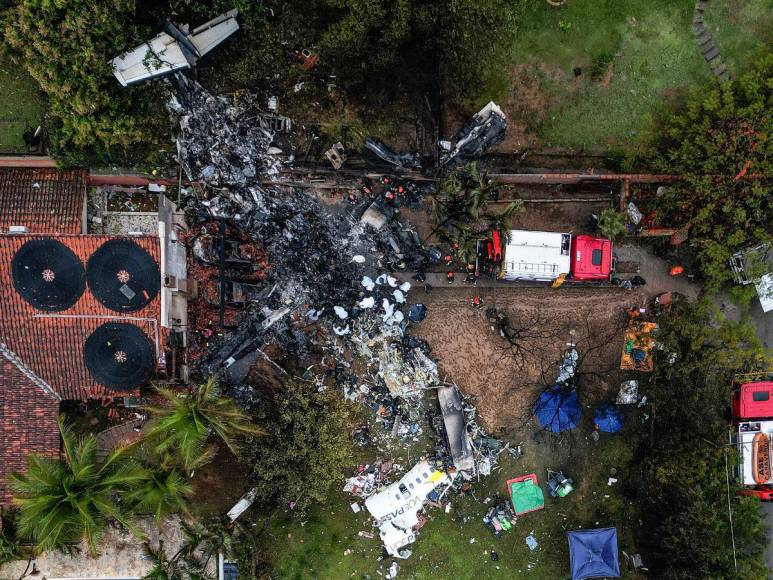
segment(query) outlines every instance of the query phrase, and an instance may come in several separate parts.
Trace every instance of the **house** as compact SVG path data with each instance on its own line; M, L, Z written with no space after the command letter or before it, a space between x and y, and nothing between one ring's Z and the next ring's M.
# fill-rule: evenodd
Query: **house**
M59 439L56 422L62 400L100 400L105 404L118 403L128 396L135 396L151 378L173 379L181 376L179 348L185 344L185 332L180 315L170 315L172 307L185 309L186 299L178 290L178 281L185 280L185 257L176 241L171 222L177 209L166 199L160 205L157 235L96 235L87 233L87 201L88 173L83 170L0 168L0 508L11 500L6 478L11 472L23 469L29 453L59 454Z

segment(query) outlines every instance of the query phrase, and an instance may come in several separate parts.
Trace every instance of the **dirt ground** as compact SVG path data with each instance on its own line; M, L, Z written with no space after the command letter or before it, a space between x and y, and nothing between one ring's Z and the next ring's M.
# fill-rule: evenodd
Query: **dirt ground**
M591 214L599 214L610 207L610 202L574 202L552 203L533 203L525 202L523 211L516 215L511 223L511 228L544 231L559 231L579 233L594 233L595 223Z
M581 402L585 404L598 401L616 391L623 376L618 369L627 309L634 306L645 306L650 298L645 292L598 288L528 288L498 287L495 296L489 288L481 294L487 306L494 304L508 315L515 325L531 327L525 336L523 353L507 350L507 343L487 320L484 310L477 310L469 306L469 289L437 289L422 299L428 308L428 317L413 329L413 334L427 340L446 380L457 384L463 392L474 397L482 423L491 431L516 438L526 430L532 416L531 410L539 391L556 379L562 354L574 343L582 359L578 373Z

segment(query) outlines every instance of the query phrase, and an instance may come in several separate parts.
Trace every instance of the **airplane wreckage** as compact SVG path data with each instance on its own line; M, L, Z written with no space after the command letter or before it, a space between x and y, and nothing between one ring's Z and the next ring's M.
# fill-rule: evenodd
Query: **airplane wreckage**
M438 443L424 450L421 461L394 481L397 470L363 472L346 481L347 490L363 498L389 554L402 559L411 553L404 548L416 539L419 515L428 501L439 502L447 489L467 487L496 468L498 454L507 451L516 456L518 451L489 436L475 422L476 410L454 386L441 381L428 343L410 335L409 329L426 315L426 306L411 299L412 283L407 272L425 272L433 257L409 224L398 221L399 214L382 199L364 198L336 214L304 190L271 183L291 159L274 140L276 133L262 123L254 101L215 96L181 73L239 29L234 9L191 31L168 22L161 34L112 61L117 80L124 86L170 74L168 111L177 125L177 151L183 174L199 191L185 198L186 215L195 229L210 221L235 230L262 248L270 265L261 281L239 284L239 317L237 325L211 338L197 363L202 373L220 376L226 393L247 409L260 403L262 395L244 380L257 360L265 357L266 345L292 355L308 368L302 379L326 389L332 375L343 396L376 410L375 418L389 438L409 438L426 429ZM449 140L438 143L441 168L476 158L503 138L508 122L498 105L490 102ZM420 166L418 156L392 153L385 145L369 139L364 148L395 169ZM334 369L322 370L311 354L312 350L338 361ZM234 520L257 496L249 491L229 516ZM418 203L425 191L411 185L403 203ZM367 377L356 376L352 359L364 360ZM202 246L195 249L211 263L216 253ZM220 279L218 288L229 288L226 280Z

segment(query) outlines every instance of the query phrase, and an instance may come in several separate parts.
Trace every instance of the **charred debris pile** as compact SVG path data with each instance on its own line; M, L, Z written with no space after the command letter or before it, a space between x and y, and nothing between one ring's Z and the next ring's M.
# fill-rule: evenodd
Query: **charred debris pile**
M271 178L293 159L284 155L249 98L233 99L211 95L198 84L179 75L175 79L176 90L168 106L178 125L178 156L186 177L199 185L200 193L187 200L186 211L194 231L204 223L220 222L223 231L236 230L259 245L267 263L259 278L239 287L246 296L237 325L212 341L199 363L202 373L220 375L230 395L248 407L260 396L244 379L260 357L279 367L292 360L292 371L319 388L337 387L347 397L370 407L386 438L417 440L426 429L431 438L423 454L437 470L447 473L451 486L468 486L475 476L490 474L504 445L488 436L474 423L474 408L462 398L456 387L442 382L428 344L408 334L410 324L420 323L425 311L419 299L411 300L431 257L413 228L396 217L396 207L417 204L426 191L416 183L402 182L394 188L397 194L376 195L367 187L337 212L306 191L272 185ZM504 130L504 118L495 106L487 108L487 125L480 130L474 121L465 126L466 133L445 145L444 161L486 148L477 141L495 142ZM197 251L214 262L225 257L225 241ZM283 364L278 366L265 352L282 352ZM356 436L363 443L371 442L367 427ZM221 301L225 296L227 280L220 276Z

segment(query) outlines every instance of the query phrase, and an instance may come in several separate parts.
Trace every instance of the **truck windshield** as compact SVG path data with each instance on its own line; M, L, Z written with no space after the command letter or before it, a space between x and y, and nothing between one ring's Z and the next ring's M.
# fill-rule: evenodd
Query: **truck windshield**
M600 249L596 249L592 250L592 264L595 266L600 266L602 263L602 250Z

